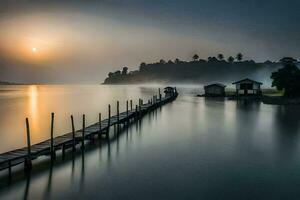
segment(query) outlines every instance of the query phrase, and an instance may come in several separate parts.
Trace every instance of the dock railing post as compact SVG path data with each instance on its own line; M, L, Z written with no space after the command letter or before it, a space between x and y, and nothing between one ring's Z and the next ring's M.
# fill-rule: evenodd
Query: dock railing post
M138 116L138 105L136 105L135 112L135 117L137 120Z
M120 117L119 105L119 101L117 101L117 132L119 132L120 127L120 123L119 125L120 121L119 123Z
M160 87L159 90L159 101L161 101L162 97Z
M119 131L119 127L120 115L120 104L118 100L117 103L117 127Z
M119 101L117 101L117 124L119 124Z
M100 112L99 114L99 135L98 133L99 140L101 138L102 130L101 124L102 118L102 116Z
M83 119L82 124L82 146L81 147L83 151L85 147L85 114L83 114L83 116L82 121Z
M11 164L11 160L8 161L8 165L9 169L8 167L9 177L9 183L11 181L12 175L12 169L10 168L12 168Z
M141 118L142 114L141 105L139 105L139 118Z
M75 149L76 144L75 137L75 129L73 115L71 115L71 119L72 133L72 151L75 152L76 148Z
M108 108L108 126L106 132L106 136L108 140L109 137L110 124L111 120L111 106L109 103Z
M126 113L128 119L129 104L127 103L129 103L127 99L126 104Z
M53 134L54 130L54 113L51 113L51 130L50 134L51 140L50 153L51 157L51 161L54 161L56 156L55 154L54 143L54 138L53 136L54 132Z
M25 168L26 170L30 170L32 168L31 155L31 147L30 134L30 130L29 121L27 117L26 120L26 128L27 132L26 130L27 136L27 157L25 161Z

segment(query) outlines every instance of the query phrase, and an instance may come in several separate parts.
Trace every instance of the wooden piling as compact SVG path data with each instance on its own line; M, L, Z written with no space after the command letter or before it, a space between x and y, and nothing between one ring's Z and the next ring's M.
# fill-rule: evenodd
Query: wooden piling
M27 157L25 163L25 168L26 170L30 170L32 168L31 153L31 147L30 134L30 130L29 121L27 117L26 120L26 128L27 132L26 130L27 136Z
M136 105L135 112L135 116L137 120L138 117L138 105Z
M128 108L129 110L128 106L129 108L128 103L128 99L126 102L126 115L128 119L128 110L129 112Z
M134 109L133 108L133 102L134 101L130 100L130 110Z
M139 116L141 119L142 114L141 109L141 104L139 107Z
M82 147L81 145L82 151L85 147L85 114L83 114L83 116L82 121L83 119L82 124Z
M159 101L161 101L162 97L160 87L159 90Z
M119 101L117 101L117 124L119 124Z
M99 140L101 138L102 130L101 124L102 118L101 113L99 113L99 135L98 133Z
M74 153L76 151L76 147L75 134L75 129L73 115L71 115L71 119L72 131L72 149Z
M54 132L53 134L54 130L54 113L51 113L51 123L50 138L51 138L50 145L50 150L51 160L52 162L55 158L55 154L54 143L54 138L53 136Z
M12 173L11 166L12 168L11 164L11 160L9 160L8 163L9 167L8 165L9 178L9 182L10 181L12 177Z
M109 138L109 134L111 119L111 107L109 103L108 108L108 125L106 133L106 138L108 139Z

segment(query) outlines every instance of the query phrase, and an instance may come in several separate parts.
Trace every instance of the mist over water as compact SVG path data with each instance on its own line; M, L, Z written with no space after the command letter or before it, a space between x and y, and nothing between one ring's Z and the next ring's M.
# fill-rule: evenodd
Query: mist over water
M86 152L82 155L79 149L73 160L70 153L64 161L59 157L51 170L45 158L41 158L35 162L30 179L19 174L14 176L13 184L6 185L5 172L1 172L0 199L41 199L45 198L52 199L174 199L254 199L298 199L300 193L298 187L300 180L300 151L299 147L300 137L300 106L273 106L260 103L239 102L222 99L199 98L194 96L200 91L199 87L178 87L180 95L177 100L147 115L140 121L131 125L127 131L122 131L117 138L111 131L112 140L108 143L104 140L87 146ZM69 113L75 114L77 128L80 124L80 114L85 113L90 123L97 120L98 112L106 113L107 104L119 100L123 102L128 99L149 98L157 91L157 87L121 86L32 86L20 87L11 88L3 87L0 95L1 107L1 140L7 146L1 147L1 151L24 144L22 129L24 118L19 112L29 115L32 123L35 141L49 137L49 126L50 112L54 111L57 117L55 125L56 135L69 129ZM17 134L12 141L7 140L7 132L11 135ZM123 110L125 104L121 104Z

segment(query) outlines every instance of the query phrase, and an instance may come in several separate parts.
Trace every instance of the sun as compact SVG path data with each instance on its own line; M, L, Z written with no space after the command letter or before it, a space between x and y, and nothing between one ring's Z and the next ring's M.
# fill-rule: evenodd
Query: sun
M35 47L33 47L32 50L33 53L36 53L37 52L37 48Z

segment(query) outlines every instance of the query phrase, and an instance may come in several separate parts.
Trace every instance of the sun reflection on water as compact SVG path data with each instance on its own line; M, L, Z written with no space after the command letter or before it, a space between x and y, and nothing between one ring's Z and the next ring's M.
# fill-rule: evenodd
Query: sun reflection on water
M30 117L29 115L30 123L31 133L34 137L34 134L38 128L38 93L38 86L34 85L30 85L28 89L29 103L29 111Z

